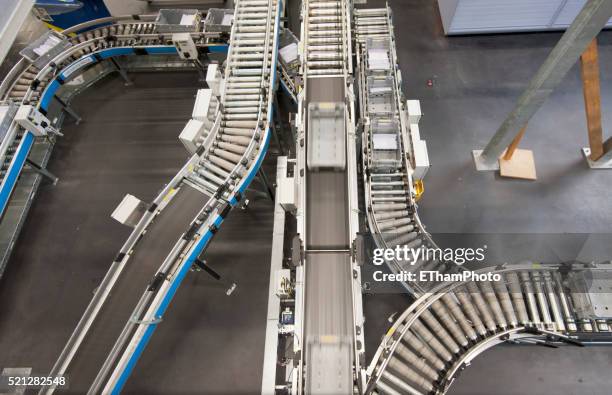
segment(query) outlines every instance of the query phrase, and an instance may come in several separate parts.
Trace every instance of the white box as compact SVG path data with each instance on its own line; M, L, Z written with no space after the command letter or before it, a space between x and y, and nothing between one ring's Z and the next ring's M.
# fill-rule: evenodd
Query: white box
M419 100L407 100L407 104L408 120L410 124L417 123L417 125L420 121L422 114Z
M182 59L197 60L199 56L197 48L190 33L174 33L172 36L172 40L176 48L179 55Z
M214 118L216 107L216 98L213 97L213 93L211 89L199 89L197 93L196 99L193 110L192 114L192 118L199 121L203 122L209 131L212 126L212 121Z
M31 105L22 105L17 111L14 119L16 123L37 137L47 135L47 128L51 126L51 122L41 113Z
M127 194L111 215L112 218L116 220L122 224L133 227L137 225L146 210L146 204L137 198L132 195Z
M414 147L415 167L413 177L416 180L423 180L430 166L426 141L422 140L419 140Z
M203 122L198 120L190 119L186 125L179 136L180 141L181 141L189 153L192 154L196 153L198 146L198 140L205 130L205 126Z
M427 148L426 141L422 140L420 136L420 130L418 124L414 123L410 125L410 132L411 144L413 149L414 171L413 175L413 179L418 180L422 180L425 176L430 166Z
M215 63L208 64L206 79L206 81L210 89L212 89L213 95L217 96L221 96L221 87L222 89L221 82L222 78L221 74L219 70L219 65Z
M278 181L278 185L277 187L279 203L284 210L288 212L294 212L297 207L297 186L294 178L280 178Z

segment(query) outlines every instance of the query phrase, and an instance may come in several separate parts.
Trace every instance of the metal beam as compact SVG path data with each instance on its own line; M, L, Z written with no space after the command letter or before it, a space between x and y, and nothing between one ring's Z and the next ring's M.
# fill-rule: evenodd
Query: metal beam
M513 139L528 122L558 85L588 46L606 24L612 15L612 0L589 0L559 41L517 102L515 107L502 124L482 152L474 152L474 159L478 170L493 170L497 165L498 158Z

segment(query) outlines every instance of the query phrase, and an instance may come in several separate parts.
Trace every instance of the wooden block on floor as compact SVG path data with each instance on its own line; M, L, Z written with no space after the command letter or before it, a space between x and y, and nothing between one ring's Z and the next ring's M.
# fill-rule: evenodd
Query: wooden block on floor
M500 170L500 175L503 177L533 180L537 179L533 152L530 150L517 149L510 160L503 159L503 155L499 160Z

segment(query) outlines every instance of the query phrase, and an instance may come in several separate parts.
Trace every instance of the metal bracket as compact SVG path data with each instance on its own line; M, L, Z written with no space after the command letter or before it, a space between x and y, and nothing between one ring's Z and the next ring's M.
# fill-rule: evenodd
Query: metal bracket
M163 319L162 317L158 317L153 319L147 320L140 320L133 316L130 318L130 322L140 325L142 324L147 325L154 325L159 323L163 321Z
M482 155L483 150L472 150L472 154L474 163L477 171L494 171L499 170L499 161L496 160L493 164L489 165L483 160Z
M612 158L611 158L606 161L605 159L602 163L601 158L597 161L594 161L590 159L591 150L587 147L583 147L581 151L583 154L586 160L589 167L589 168L594 169L612 169Z

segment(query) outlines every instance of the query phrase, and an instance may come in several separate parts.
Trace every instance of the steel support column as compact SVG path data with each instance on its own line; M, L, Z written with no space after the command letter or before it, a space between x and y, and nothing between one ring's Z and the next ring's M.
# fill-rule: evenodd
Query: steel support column
M584 51L605 25L612 15L612 0L589 0L559 41L537 73L532 79L524 93L519 98L514 109L507 117L483 151L472 151L477 170L493 170L497 168L499 157L522 128L526 126L531 118L559 84Z

